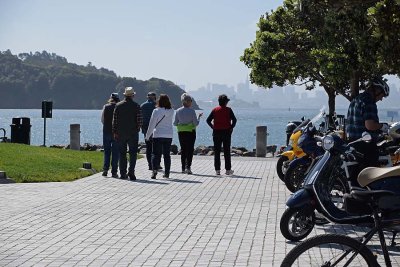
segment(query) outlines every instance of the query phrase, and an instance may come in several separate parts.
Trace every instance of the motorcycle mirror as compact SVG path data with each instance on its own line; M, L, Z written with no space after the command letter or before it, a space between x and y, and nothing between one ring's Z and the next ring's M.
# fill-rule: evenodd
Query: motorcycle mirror
M362 141L366 142L370 142L372 140L372 136L367 132L363 132L362 135L361 140L362 138Z

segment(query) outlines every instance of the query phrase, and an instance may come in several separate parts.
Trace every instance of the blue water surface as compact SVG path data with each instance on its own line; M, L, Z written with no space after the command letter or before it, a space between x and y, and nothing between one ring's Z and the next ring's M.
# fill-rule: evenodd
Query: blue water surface
M285 128L287 123L292 120L298 120L303 116L310 119L320 111L317 109L233 109L238 121L232 137L232 146L239 147L245 147L250 150L255 149L255 140L256 126L267 126L268 135L267 138L267 144L280 146L285 144L286 140ZM69 130L71 124L80 124L81 133L80 137L81 143L102 144L102 125L100 120L101 114L101 110L62 110L54 109L52 119L46 119L46 145L60 144L64 145L69 144L70 136ZM17 117L29 117L31 121L31 145L42 145L44 140L43 132L44 126L44 119L41 118L41 109L0 109L0 128L5 128L7 132L7 136L10 137L12 118ZM212 132L205 121L210 111L208 110L202 110L204 114L197 129L197 133L196 146L201 145L212 145ZM383 121L390 121L385 110L380 110L380 119ZM179 145L176 129L174 129L174 136L173 143ZM344 114L346 110L337 110L337 114ZM140 140L143 141L143 135L140 133Z

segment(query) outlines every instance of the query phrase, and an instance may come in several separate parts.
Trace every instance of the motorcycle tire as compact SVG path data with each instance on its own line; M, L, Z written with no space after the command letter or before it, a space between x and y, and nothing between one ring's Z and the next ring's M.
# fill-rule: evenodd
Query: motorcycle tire
M283 214L280 221L280 229L283 236L287 239L293 241L299 241L303 239L308 236L313 229L315 224L315 214L313 210L301 208L287 208Z
M305 178L307 173L306 173L309 167L309 164L299 164L293 167L289 168L288 168L285 174L284 179L285 184L288 190L293 193L302 188L304 181Z
M284 156L282 156L278 159L276 168L278 176L283 182L284 180L284 178L289 161L290 161L288 157Z

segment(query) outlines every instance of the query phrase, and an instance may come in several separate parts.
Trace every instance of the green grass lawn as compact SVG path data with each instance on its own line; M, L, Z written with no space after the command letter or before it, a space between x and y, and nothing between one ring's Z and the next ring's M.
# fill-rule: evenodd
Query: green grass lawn
M95 151L78 151L44 147L32 146L22 144L4 143L0 143L0 170L5 171L8 177L18 183L31 182L49 182L72 181L92 174L91 170L81 170L84 162L90 162L93 168L98 172L102 170L103 158L103 153Z

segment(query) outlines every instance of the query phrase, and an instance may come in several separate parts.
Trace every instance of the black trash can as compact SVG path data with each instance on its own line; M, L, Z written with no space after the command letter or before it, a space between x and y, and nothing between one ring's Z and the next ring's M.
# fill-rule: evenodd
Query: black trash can
M30 145L30 135L31 137L30 131L31 129L30 118L24 117L20 118L12 118L11 131L11 142L16 143L26 144Z

